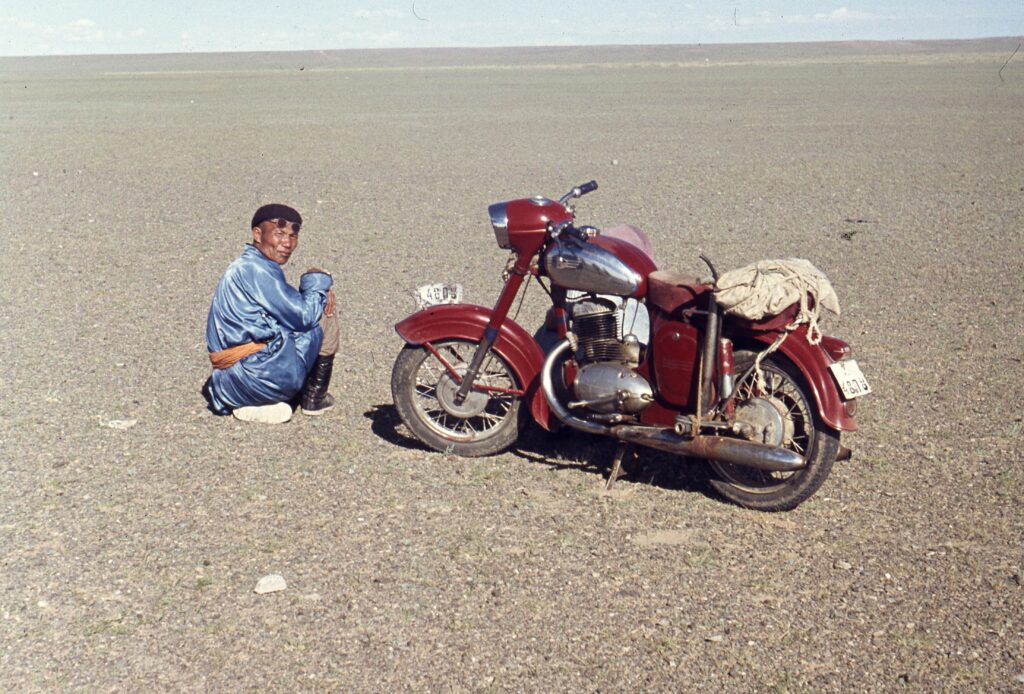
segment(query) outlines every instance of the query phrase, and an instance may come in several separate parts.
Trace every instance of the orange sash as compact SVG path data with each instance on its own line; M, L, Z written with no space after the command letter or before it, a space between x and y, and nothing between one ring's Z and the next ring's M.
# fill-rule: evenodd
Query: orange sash
M209 353L210 360L214 369L225 369L230 367L242 359L261 350L266 347L266 343L256 342L249 342L216 352Z

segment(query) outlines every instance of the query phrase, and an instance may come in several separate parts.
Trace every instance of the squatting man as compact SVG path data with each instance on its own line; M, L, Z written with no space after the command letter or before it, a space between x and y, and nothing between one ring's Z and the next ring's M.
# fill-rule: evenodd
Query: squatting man
M331 273L312 267L300 277L298 290L287 283L282 268L297 248L302 218L296 210L280 203L261 206L252 217L252 243L246 245L240 256L229 265L215 290L207 321L206 338L213 371L202 390L212 412L223 415L232 414L240 420L279 424L291 419L294 402L306 415L319 415L334 406L334 398L327 392L339 339Z

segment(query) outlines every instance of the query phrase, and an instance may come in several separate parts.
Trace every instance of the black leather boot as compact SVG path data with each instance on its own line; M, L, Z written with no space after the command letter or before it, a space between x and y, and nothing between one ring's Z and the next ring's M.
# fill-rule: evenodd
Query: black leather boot
M329 356L318 356L308 376L303 389L301 401L301 410L305 415L317 416L332 408L335 404L332 396L327 392L333 369L334 355Z

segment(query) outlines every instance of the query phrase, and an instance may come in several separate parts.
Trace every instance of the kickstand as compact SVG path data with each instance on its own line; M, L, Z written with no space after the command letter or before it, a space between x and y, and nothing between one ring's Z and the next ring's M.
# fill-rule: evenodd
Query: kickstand
M621 476L621 467L623 460L627 454L632 455L633 449L632 444L625 442L620 442L617 447L614 456L612 469L606 482L606 491L611 489L615 482Z

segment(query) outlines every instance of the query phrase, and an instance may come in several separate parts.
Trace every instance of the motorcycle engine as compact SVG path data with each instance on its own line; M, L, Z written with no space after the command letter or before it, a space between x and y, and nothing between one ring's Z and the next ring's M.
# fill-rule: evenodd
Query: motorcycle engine
M579 342L575 357L579 367L572 386L577 402L569 404L575 408L583 407L594 412L604 414L636 414L653 402L653 391L647 380L637 373L642 348L639 339L633 334L622 335L623 304L611 299L590 295L571 304L571 327Z

